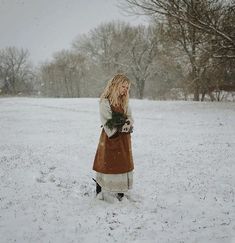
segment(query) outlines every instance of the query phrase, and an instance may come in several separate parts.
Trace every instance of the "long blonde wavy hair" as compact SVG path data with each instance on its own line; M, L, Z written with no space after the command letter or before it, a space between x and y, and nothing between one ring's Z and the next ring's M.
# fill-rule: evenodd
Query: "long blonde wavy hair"
M128 106L129 98L129 91L131 83L131 81L123 74L117 74L110 80L109 80L103 92L100 97L100 101L103 99L107 98L112 106L117 107L121 106L121 107L124 111L125 115L126 114ZM119 91L119 87L125 83L127 83L129 87L128 90L127 95L120 96Z

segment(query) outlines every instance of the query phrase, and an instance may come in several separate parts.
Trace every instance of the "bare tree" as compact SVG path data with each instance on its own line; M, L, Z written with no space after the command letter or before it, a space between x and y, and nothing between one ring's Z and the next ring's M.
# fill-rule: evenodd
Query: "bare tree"
M42 91L45 95L49 96L68 97L80 97L82 93L83 78L84 78L86 68L85 65L85 58L81 55L72 53L71 51L63 50L54 54L54 60L50 63L46 63L41 66L41 75Z
M89 63L89 67L90 71L88 75L89 81L93 86L93 88L89 86L91 93L94 95L99 95L104 86L106 82L113 74L113 73L121 71L125 72L128 66L127 63L129 61L128 57L127 48L130 44L130 42L133 38L134 32L131 26L125 23L121 22L112 22L110 23L102 24L97 27L89 32L88 34L78 38L73 44L73 49L76 53L80 53L86 56ZM91 92L94 88L98 91L96 92Z
M30 88L30 82L34 76L32 69L32 66L29 61L29 53L27 50L19 49L15 47L7 47L7 48L0 50L0 76L3 81L4 85L3 84L2 92L6 94L16 94L19 92L28 92L29 90L27 91L25 90L33 88L32 87Z
M217 41L214 55L216 56L216 53L222 50L228 53L227 58L234 58L235 44L235 32L234 28L235 22L235 7L234 0L230 1L214 0L157 0L125 0L129 7L129 11L137 13L141 13L156 17L160 15L172 18L182 23L186 23L195 29L203 33L206 33L214 37Z
M234 31L232 27L234 23L234 14L231 16L227 13L234 13L233 9L232 5L225 5L220 1L214 0L210 1L202 0L192 0L188 1L180 0L179 1L171 0L166 1L156 0L152 1L148 0L127 0L127 2L132 11L136 12L138 11L151 16L159 21L159 16L165 16L164 22L167 23L171 37L179 43L187 55L192 68L189 71L187 82L183 85L186 85L186 90L193 91L194 95L194 100L199 100L199 97L202 87L205 86L203 82L201 73L206 71L205 67L209 67L211 58L219 57L218 54L222 57L232 58L235 50L234 41ZM224 22L226 19L226 29Z
M139 98L144 98L145 83L154 77L153 73L157 71L153 69L155 60L157 55L159 60L161 54L158 48L159 42L158 37L156 34L157 31L155 27L135 26L131 26L125 23L119 22L114 22L106 24L102 24L81 39L75 40L73 47L78 52L82 52L89 59L92 64L92 66L99 70L100 75L96 76L99 80L105 80L113 75L114 72L124 72L130 76L134 81L134 88L136 92L135 96ZM103 87L104 83L102 81L100 87Z

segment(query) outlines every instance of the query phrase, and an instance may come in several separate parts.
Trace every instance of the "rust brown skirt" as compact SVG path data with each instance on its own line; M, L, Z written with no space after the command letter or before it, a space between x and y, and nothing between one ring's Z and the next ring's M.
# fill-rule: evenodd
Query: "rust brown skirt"
M116 137L110 139L102 128L99 142L94 161L93 166L93 170L100 173L109 174L119 174L129 172L133 170L134 168L132 153L131 142L131 135L128 133L121 133Z

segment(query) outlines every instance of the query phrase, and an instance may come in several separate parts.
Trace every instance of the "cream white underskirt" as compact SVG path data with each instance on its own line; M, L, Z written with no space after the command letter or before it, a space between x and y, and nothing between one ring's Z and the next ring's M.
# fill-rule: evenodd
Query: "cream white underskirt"
M133 171L130 172L118 174L106 174L97 172L96 175L96 180L98 184L102 187L102 191L116 192L120 192L121 193L126 192L133 187Z

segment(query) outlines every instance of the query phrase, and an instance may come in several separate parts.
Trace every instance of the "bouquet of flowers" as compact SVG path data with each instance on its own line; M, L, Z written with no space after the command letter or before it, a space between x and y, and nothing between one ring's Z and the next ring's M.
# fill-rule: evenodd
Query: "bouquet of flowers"
M119 130L121 130L123 125L125 124L127 118L123 113L117 112L112 112L112 118L107 121L105 125L110 129L112 129L116 127Z
M132 133L133 131L133 126L130 125L130 121L123 113L117 112L112 112L112 118L107 121L105 125L110 129L117 128L118 131L121 132L128 133Z

